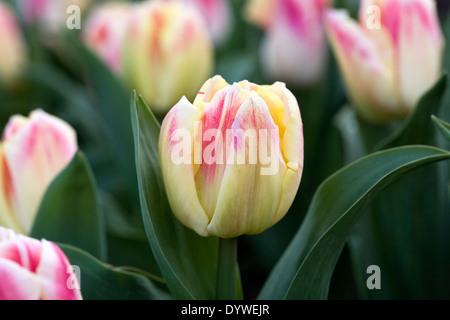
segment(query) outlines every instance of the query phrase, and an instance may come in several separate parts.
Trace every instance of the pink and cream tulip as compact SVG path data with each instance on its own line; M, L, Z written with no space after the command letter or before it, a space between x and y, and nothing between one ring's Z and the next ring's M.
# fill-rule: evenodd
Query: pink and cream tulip
M155 1L138 3L134 6L124 46L123 56L125 77L130 86L143 96L155 113L164 114L184 95L191 97L195 96L196 90L210 75L213 65L213 42L203 19L197 11L181 2L169 1Z
M68 259L61 249L52 242L44 240L39 241L35 239L16 233L12 230L0 226L0 300L82 300L79 282L75 275Z
M171 109L163 121L159 143L160 166L169 202L176 217L185 225L204 237L212 235L224 238L232 238L244 234L259 234L282 219L290 207L297 193L303 170L303 128L299 107L295 97L286 87L284 83L277 82L272 85L257 85L248 81L244 81L230 85L220 76L215 76L204 84L193 103L183 98Z
M283 81L291 86L306 87L316 85L322 78L327 61L327 45L325 27L325 13L332 1L328 0L281 0L277 1L261 0L254 0L249 2L246 12L248 20L264 28L265 34L261 49L261 63L266 75L270 78Z
M0 78L0 82L7 85L14 83L20 75L27 60L25 43L17 20L10 7L5 2L0 2Z
M78 148L74 129L62 120L46 113L41 110L35 110L28 118L18 115L12 116L4 130L0 150L0 159L1 163L0 170L0 225L13 229L20 233L26 234L30 232L38 208L48 186L61 170L70 162Z
M125 37L132 8L132 3L123 1L125 2L112 2L100 4L91 11L86 20L83 30L83 39L87 46L101 58L112 70L118 74L123 74L122 59L123 44Z
M409 115L422 95L437 81L440 75L444 42L437 14L435 2L431 0L365 0L361 2L358 22L351 19L347 12L339 10L330 10L327 15L328 34L343 76L350 97L361 116L374 123L385 123L390 121L402 119Z

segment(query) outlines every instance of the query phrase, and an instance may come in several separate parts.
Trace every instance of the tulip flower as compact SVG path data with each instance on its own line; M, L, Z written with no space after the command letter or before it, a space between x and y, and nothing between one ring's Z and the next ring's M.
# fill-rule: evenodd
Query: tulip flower
M214 235L223 238L233 238L243 234L258 234L275 224L286 214L292 203L298 190L303 168L303 128L298 103L293 95L282 82L261 86L245 81L229 85L221 76L215 76L204 84L193 103L183 97L169 112L162 123L159 145L160 164L169 202L176 217L186 226L194 230L201 236Z
M26 62L26 56L25 43L18 24L14 15L9 6L5 2L0 2L0 82L6 84L11 84L18 78Z
M348 93L355 107L361 116L372 123L385 123L390 121L402 119L409 115L422 95L438 80L440 74L444 42L434 1L429 0L367 0L361 2L359 17L359 23L351 19L346 11L332 10L327 14L328 34L345 81Z
M41 29L50 34L54 34L67 27L67 22L70 17L69 13L72 13L71 6L76 6L77 9L76 13L84 13L92 0L18 0L19 6L26 23L36 25L38 25Z
M26 234L30 232L33 222L41 201L49 184L72 159L77 149L76 133L67 123L40 110L36 110L27 118L17 115L11 117L3 132L2 142L0 146L0 225L13 229L20 233Z
M124 47L124 71L127 82L143 96L155 113L164 114L184 95L191 97L195 96L196 90L210 75L213 64L213 42L201 15L194 9L179 2L150 1L136 4L132 13Z
M39 241L35 239L16 233L12 230L0 226L0 300L81 300L82 296L80 290L79 282L68 259L61 249L52 242L44 240Z
M324 20L326 10L332 1L328 0L281 0L277 1L261 0L254 0L249 2L246 12L249 21L264 28L265 34L261 49L261 61L263 70L268 77L285 82L292 86L307 87L317 84L322 79L327 60L327 45Z
M109 2L99 5L93 9L87 18L83 30L83 39L87 46L93 50L112 70L118 74L122 74L122 52L123 42L125 37L131 11L132 4L128 2Z

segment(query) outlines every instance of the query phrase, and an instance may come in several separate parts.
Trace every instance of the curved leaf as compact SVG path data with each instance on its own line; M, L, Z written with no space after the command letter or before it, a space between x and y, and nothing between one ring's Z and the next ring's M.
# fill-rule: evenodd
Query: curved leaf
M103 263L87 253L80 249L66 244L58 244L58 245L64 252L68 258L72 266L76 266L79 271L79 281L82 295L84 300L149 300L170 299L169 295L153 283L152 280L140 273L129 270L113 267ZM68 272L68 279L70 275Z
M99 209L95 182L88 163L82 153L78 152L64 170L52 181L45 194L40 206L31 231L30 236L36 238L44 238L51 241L66 243L81 248L99 258L104 260L106 253L106 243L104 221Z
M374 196L390 183L407 172L424 165L446 159L450 159L450 153L432 147L422 146L411 146L397 148L376 153L365 157L349 165L328 178L319 188L314 197L305 219L301 227L272 272L261 292L259 299L323 299L327 298L330 280L336 263L343 247L355 225L364 213L364 208Z
M204 238L199 236L193 231L180 224L171 211L167 198L161 176L158 152L158 145L160 126L151 111L140 96L138 99L134 93L131 100L131 107L132 119L135 141L135 152L141 207L145 229L151 246L164 278L173 296L178 299L213 299L215 294L215 287L218 251L218 239L214 237Z

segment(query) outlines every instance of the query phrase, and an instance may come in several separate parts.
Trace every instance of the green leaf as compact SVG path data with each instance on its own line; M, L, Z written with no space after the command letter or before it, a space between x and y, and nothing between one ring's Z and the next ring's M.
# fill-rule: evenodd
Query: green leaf
M339 256L355 225L364 213L366 206L374 196L389 184L410 171L427 164L443 160L450 159L450 153L429 146L407 146L379 152L365 157L347 166L330 177L320 186L315 195L303 223L266 282L258 298L265 299L327 299L329 284L334 268Z
M437 164L418 169L402 177L386 188L385 192L374 199L373 203L367 209L367 213L360 221L349 243L360 296L366 299L435 299L449 296L450 292L446 284L450 278L447 271L450 265L446 257L450 246L450 239L447 235L450 227L449 204L446 176L446 164ZM396 132L379 143L375 149L385 149L413 144L438 145L436 138L436 129L429 117L438 112L446 86L446 73L439 80L420 100L413 113ZM382 283L382 290L369 290L365 284L367 278L366 269L371 264L377 264L383 272Z
M176 299L213 299L215 295L215 287L218 252L218 239L214 237L204 238L199 236L193 231L185 227L174 217L169 205L161 176L158 152L158 145L160 126L149 108L141 97L137 98L135 93L131 99L131 113L134 132L136 162L141 208L147 236L164 278L171 292Z
M432 118L432 119L437 126L438 128L445 137L450 141L450 123L448 123L440 119L433 115Z
M88 164L82 153L78 152L67 166L53 181L48 188L41 203L31 231L30 236L36 238L44 238L51 241L66 243L80 248L101 259L105 259L106 249L106 243L103 217L100 213L98 204L96 187L92 173Z
M80 249L66 244L57 243L59 247L63 250L72 265L78 267L81 292L84 300L149 300L170 299L170 296L163 290L156 285L151 277L146 276L144 272L138 272L121 268L115 268L102 262Z

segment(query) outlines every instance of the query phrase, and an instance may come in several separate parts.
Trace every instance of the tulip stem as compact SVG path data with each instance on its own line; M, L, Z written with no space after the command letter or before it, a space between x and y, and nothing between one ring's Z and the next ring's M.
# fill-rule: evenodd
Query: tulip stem
M236 287L237 253L237 238L233 238L229 239L219 238L219 246L218 267L217 271L216 292L216 300L232 300L236 299L237 291Z

